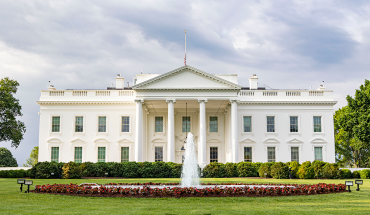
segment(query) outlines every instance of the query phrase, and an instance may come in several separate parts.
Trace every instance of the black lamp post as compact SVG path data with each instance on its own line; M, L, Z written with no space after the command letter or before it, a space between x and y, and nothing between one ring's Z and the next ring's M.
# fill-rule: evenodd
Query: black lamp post
M350 186L353 186L353 181L345 181L345 185L348 186L348 192L351 192Z
M293 168L289 167L289 178L292 179L293 178L292 175L292 169Z
M54 175L53 171L51 174L50 172L51 178L55 178L53 177Z
M265 177L266 180L267 178L267 173L264 173Z
M357 184L357 188L356 191L360 191L359 185L362 185L363 184L363 180L355 180L355 184Z
M21 184L20 190L22 193L23 189L23 184L25 183L25 179L17 179L17 183L20 184Z
M105 177L108 177L108 172L106 172L105 175Z
M33 182L32 180L25 180L25 185L28 185L27 191L24 192L30 193L29 192L29 188L31 184L32 186Z

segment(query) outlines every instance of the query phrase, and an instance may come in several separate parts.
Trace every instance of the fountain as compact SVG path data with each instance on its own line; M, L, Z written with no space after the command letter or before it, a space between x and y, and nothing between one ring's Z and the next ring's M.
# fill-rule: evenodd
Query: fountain
M185 157L182 170L181 179L181 186L186 187L194 187L199 186L199 174L197 162L195 145L193 139L193 135L189 132L187 137L185 153Z

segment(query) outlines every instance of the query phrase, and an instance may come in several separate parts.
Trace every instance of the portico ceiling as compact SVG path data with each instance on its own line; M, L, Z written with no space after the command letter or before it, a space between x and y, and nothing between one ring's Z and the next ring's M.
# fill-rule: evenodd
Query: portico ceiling
M199 109L199 105L198 100L176 100L176 102L174 105L175 111L177 108L180 112L181 111L185 110L186 106L186 102L188 110L193 109ZM145 105L150 111L154 109L167 109L168 107L166 100L145 100L144 103ZM220 109L224 110L227 106L229 104L229 100L208 100L206 104L206 109Z

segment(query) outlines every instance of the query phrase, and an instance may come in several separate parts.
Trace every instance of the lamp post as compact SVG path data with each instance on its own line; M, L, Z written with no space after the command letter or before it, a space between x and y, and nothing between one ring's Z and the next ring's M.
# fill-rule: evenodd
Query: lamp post
M266 180L267 178L267 173L264 173L265 177Z
M27 191L24 192L30 193L29 192L29 188L31 184L32 186L33 182L32 180L25 180L25 185L28 185Z
M356 191L360 191L359 185L362 185L363 184L363 180L355 180L355 184L357 184L357 188Z
M292 167L289 167L289 178L292 179L293 178L292 175Z
M348 186L348 192L351 192L350 186L353 186L353 181L345 181L345 185Z
M20 190L22 193L23 189L23 184L25 183L25 179L17 179L17 183L20 184L21 184Z
M105 177L108 177L108 172L106 172L105 175Z

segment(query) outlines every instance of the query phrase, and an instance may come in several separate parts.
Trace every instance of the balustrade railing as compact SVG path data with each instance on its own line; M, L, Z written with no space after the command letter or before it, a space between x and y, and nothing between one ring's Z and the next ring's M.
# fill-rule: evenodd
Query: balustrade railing
M110 96L110 91L95 91L95 96Z
M87 91L73 91L72 94L72 96L87 96Z
M119 96L134 96L134 91L132 90L122 90L124 91L119 91Z
M278 92L276 91L263 91L263 96L277 96L278 94Z
M49 94L49 96L64 96L64 91L50 91Z
M324 92L322 91L309 91L309 96L324 96Z
M301 96L301 92L299 91L286 91L286 96Z

